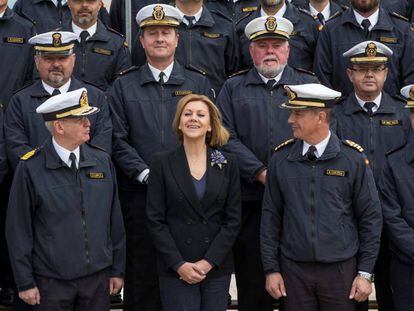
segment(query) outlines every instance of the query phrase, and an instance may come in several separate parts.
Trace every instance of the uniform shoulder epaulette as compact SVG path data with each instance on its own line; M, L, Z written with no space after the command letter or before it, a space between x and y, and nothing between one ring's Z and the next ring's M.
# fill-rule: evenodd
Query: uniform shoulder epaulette
M204 77L206 74L206 72L198 68L193 66L194 65L188 65L184 67L187 68L185 69L196 72L203 75Z
M342 142L346 145L351 147L361 153L365 150L358 144L350 140L343 140Z
M38 148L34 149L28 152L19 158L24 161L25 161L31 158L37 153L38 149L36 149Z
M29 82L20 88L14 91L13 94L14 95L19 92L25 89L34 84L34 81L30 81L32 82Z
M215 14L227 20L232 23L233 22L231 18L227 16L223 13L221 11L215 10L210 10L210 14L211 13Z
M329 18L327 21L327 22L332 20L342 15L343 11L338 11L331 16Z
M107 153L107 151L103 148L94 144L90 142L86 142L86 144L90 147L103 151Z
M102 91L106 91L104 90L98 85L94 82L93 82L86 80L82 80L82 82L86 84L94 87Z
M139 66L132 66L118 73L118 76L123 76L129 73L139 69Z
M303 69L304 68L299 68L295 67L296 70L310 75L315 76L315 73L309 70Z
M313 18L311 19L315 19L315 18L314 14L313 16L311 12L303 8L298 8L298 12L299 11L311 17Z
M14 13L18 16L24 19L25 20L29 21L31 24L35 25L36 23L37 22L23 12L18 12L20 13Z
M396 17L405 21L409 22L409 18L406 17L395 12L389 12L390 15Z
M409 99L406 98L400 94L394 94L396 95L392 95L391 97L396 100L403 103L406 103Z
M112 28L111 28L106 25L105 26L107 29L109 31L122 37L123 39L125 36L123 34L117 31Z
M229 78L230 78L241 75L247 73L250 69L251 68L248 68L241 70L234 73L229 76Z
M277 151L283 148L288 145L292 144L295 140L296 139L288 139L288 140L280 144L276 147L275 147L274 151Z
M245 14L236 21L235 24L236 26L242 21L247 18L252 14L253 14L254 11L249 11L249 12Z
M342 4L339 6L344 10L350 9L349 8L349 6Z

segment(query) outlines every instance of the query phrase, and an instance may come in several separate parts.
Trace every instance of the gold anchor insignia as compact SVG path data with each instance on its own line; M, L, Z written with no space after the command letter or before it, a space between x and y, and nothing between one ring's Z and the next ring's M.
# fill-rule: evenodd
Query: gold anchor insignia
M365 51L366 51L366 55L369 57L376 57L377 53L377 47L375 43L372 42L368 44Z
M266 30L270 32L274 32L276 30L277 26L276 18L272 16L268 16L265 23Z
M289 100L294 100L297 96L298 95L289 88L290 87L285 87L286 92L289 98Z
M165 13L162 6L158 5L154 7L152 15L154 19L155 20L159 21L164 19L165 15Z
M88 101L87 92L85 91L83 91L80 99L80 107L87 107L89 106Z
M58 47L61 46L62 42L61 38L61 34L59 33L55 33L52 35L53 41L53 45L54 47Z

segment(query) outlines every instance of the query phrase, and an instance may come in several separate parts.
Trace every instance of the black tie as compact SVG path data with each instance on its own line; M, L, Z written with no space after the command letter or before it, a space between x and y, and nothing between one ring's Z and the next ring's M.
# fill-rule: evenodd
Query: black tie
M318 12L317 17L319 21L322 25L325 25L325 19L323 14L322 13L319 13Z
M165 81L164 82L164 77L166 76L164 72L160 72L159 77L158 83L162 86L164 85Z
M188 22L188 26L186 27L191 28L192 28L192 27L195 23L195 18L194 16L190 16L184 15L184 17Z
M373 108L375 105L375 103L373 102L366 102L364 105L364 107L367 111L368 116L371 117L372 117L373 113Z
M362 26L364 30L364 34L365 38L367 38L369 33L369 28L371 25L370 21L368 20L370 19L365 19L361 22L361 26Z
M71 160L71 164L70 166L71 170L75 173L77 172L76 160L76 156L73 152L71 153L70 154L69 159Z
M88 31L85 30L80 33L80 37L81 41L80 40L81 48L82 52L84 53L86 50L86 40L89 36L89 35Z
M62 21L62 0L57 0L57 8L59 19L59 21Z
M314 162L317 158L316 153L315 155L316 149L316 147L312 145L308 148L307 154L306 152L306 157L307 157L309 161Z
M61 93L59 89L54 89L51 95L52 96L60 95Z
M270 90L272 90L275 84L276 84L276 80L275 79L271 79L269 80L268 80L266 84L267 84L267 88Z

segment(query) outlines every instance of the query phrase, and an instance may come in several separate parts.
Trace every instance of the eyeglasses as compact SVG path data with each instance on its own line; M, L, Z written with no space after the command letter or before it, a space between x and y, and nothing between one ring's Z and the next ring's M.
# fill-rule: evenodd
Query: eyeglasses
M385 70L387 68L386 65L380 65L378 66L356 66L349 68L352 70L356 72L362 73L366 73L369 71L376 73L378 73Z

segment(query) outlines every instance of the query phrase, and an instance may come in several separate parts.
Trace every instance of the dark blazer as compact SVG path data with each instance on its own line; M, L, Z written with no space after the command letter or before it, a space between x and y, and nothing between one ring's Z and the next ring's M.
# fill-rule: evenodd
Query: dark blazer
M241 198L237 163L231 155L223 154L227 161L220 169L218 165L211 166L210 156L214 149L208 148L207 152L206 191L202 201L198 200L183 146L171 151L157 154L153 160L148 188L147 205L148 227L158 254L157 263L160 276L177 276L172 267L183 261L192 262L205 259L214 264L214 268L209 272L208 277L230 274L233 270L233 261L231 249L239 231L241 222Z

